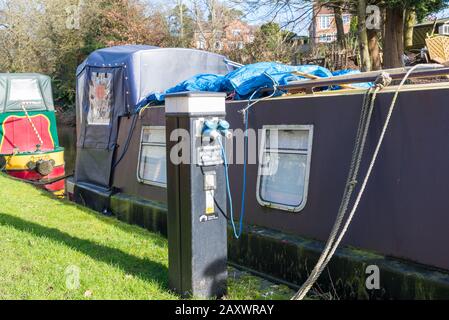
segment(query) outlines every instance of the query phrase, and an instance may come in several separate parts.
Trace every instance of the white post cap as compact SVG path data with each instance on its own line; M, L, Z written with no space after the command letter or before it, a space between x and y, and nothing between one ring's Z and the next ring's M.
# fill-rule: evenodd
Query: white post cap
M221 113L225 113L225 101L226 95L225 93L207 92L180 92L182 93L167 94L165 100L165 110L166 114L177 114L181 113L186 114Z

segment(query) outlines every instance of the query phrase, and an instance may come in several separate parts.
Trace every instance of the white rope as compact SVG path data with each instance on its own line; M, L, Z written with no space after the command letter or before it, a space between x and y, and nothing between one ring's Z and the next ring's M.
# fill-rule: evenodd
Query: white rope
M392 101L378 142L371 161L366 175L348 218L335 242L332 245L330 251L326 250L323 253L311 274L307 280L298 292L293 298L295 300L303 300L324 269L332 258L347 231L361 200L375 164L387 130L389 126L392 115L395 108L398 96L403 86L413 71L421 67L425 67L425 65L416 65L408 71L402 80L396 91Z
M39 148L43 146L43 144L44 144L42 139L30 116L29 115L27 110L25 106L25 103L21 103L21 106L26 116L36 135L38 139L40 144L39 145L37 149L41 149Z

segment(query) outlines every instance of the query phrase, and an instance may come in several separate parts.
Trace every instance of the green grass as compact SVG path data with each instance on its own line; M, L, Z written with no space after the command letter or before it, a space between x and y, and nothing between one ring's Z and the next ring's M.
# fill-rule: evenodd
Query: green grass
M0 299L180 299L177 295L168 290L168 255L166 238L135 226L130 226L115 219L102 216L92 211L65 201L56 200L46 193L26 184L11 180L0 174ZM230 268L228 299L287 299L293 294L288 288L276 285ZM79 285L77 287L74 274L79 270Z

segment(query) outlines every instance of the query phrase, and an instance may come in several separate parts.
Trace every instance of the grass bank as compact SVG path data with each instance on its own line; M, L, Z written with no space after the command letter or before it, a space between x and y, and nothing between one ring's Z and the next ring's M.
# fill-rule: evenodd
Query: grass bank
M26 184L11 180L0 173L0 299L180 299L177 295L168 290L168 256L166 239L135 226L130 226L115 219L102 216L90 210L65 201L56 200L46 193ZM294 293L284 286L279 286L230 268L229 293L228 299L287 299Z

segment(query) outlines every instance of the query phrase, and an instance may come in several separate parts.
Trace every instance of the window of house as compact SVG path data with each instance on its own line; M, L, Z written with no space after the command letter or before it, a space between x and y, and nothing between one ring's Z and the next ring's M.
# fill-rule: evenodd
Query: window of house
M197 48L200 49L204 50L206 48L206 44L205 41L203 41L199 40L198 42L197 40Z
M351 20L351 16L349 15L344 15L343 18L343 23L345 24L349 24Z
M336 34L321 34L319 38L319 42L324 43L328 43L332 42L336 40Z
M292 126L287 125L283 126L264 126L261 144L261 151L257 187L257 198L259 203L264 206L294 212L299 212L304 208L307 200L311 153L312 149L313 129L313 125L296 125Z
M166 187L167 183L166 164L166 146L165 127L155 126L145 126L142 128L141 141L137 176L139 182L146 184L158 186L162 187Z
M318 17L320 18L319 19L320 29L329 29L331 25L331 22L332 16L328 15L322 15Z
M206 49L206 40L204 36L203 35L199 35L198 37L197 46L198 49L204 49L202 50Z
M222 49L222 45L221 41L216 41L214 44L214 49L216 50L220 50Z
M237 37L241 35L241 30L239 29L236 29L232 30L232 33L234 37Z

